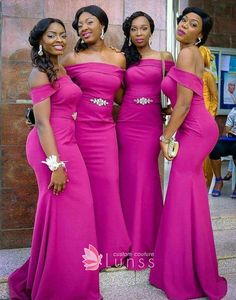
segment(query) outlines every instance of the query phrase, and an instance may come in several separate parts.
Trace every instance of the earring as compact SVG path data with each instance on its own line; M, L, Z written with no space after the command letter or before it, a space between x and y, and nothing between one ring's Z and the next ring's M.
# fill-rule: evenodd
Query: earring
M131 46L132 44L131 38L129 37L128 41L128 45Z
M201 38L199 37L198 36L197 40L194 45L199 45L197 44L201 43Z
M104 27L102 27L102 31L100 36L101 40L104 40Z
M153 45L152 44L152 37L150 37L149 40L149 46Z
M80 44L84 44L85 43L83 39L81 37L80 39Z
M44 52L43 54L43 48L41 44L40 43L39 48L38 55L41 56L43 56Z

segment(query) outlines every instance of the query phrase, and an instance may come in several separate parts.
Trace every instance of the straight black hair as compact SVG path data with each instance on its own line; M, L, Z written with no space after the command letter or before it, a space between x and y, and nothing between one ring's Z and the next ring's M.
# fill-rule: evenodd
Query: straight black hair
M184 9L182 13L177 19L177 23L178 23L182 20L183 16L187 15L189 13L194 13L201 17L202 21L202 32L203 36L200 43L197 44L198 48L199 47L205 43L211 30L213 26L213 19L205 12L201 9L196 7L188 7Z
M104 10L98 6L94 5L90 5L81 8L76 12L74 20L72 24L72 27L76 30L78 37L79 35L78 24L80 15L85 12L87 12L95 16L100 22L104 27L104 34L107 30L109 21L108 18L108 17ZM81 39L79 39L74 49L77 53L78 52L82 49L86 49L87 47L86 43L83 43Z
M132 64L137 63L142 59L141 55L138 51L136 46L132 43L129 46L130 32L131 27L134 19L141 16L145 17L148 21L150 25L151 33L153 33L155 28L154 22L152 18L147 14L141 11L136 11L138 12L134 12L131 16L126 18L122 26L123 31L125 36L125 40L123 45L121 51L124 52L126 59L127 68L132 65Z

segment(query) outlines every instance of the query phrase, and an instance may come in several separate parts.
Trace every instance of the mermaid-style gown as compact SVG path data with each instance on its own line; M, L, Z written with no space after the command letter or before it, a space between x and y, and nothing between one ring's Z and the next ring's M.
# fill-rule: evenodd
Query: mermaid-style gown
M31 95L34 105L50 97L51 103L51 111L50 122L53 130L61 160L67 161L66 166L69 181L64 191L57 196L53 194L52 189L47 189L51 176L51 172L47 166L41 163L45 158L45 154L41 146L36 128L32 129L28 136L26 148L28 161L34 170L37 180L39 192L30 257L23 266L9 276L9 286L11 299L18 300L96 300L101 299L99 292L99 278L98 269L94 271L86 271L83 261L84 248L89 248L89 244L97 247L93 201L86 167L75 138L75 122L71 115L76 111L77 100L81 97L81 91L78 86L74 84L68 76L62 76L57 81L54 88L49 84L44 85L31 89Z
M158 165L158 158L160 150L159 138L163 130L163 123L161 113L160 95L162 76L162 64L161 60L153 59L142 59L139 64L133 65L126 71L125 78L125 94L123 98L122 103L117 122L117 133L119 149L120 179L120 186L121 200L126 224L132 244L130 253L130 257L127 261L127 268L137 270L146 268L152 265L153 255L161 215L163 206L162 195ZM166 61L166 71L174 64L170 61Z
M175 106L177 91L177 83L193 91L193 97L189 112L183 123L178 130L176 137L180 144L179 151L177 157L173 160L172 165L167 193L158 235L154 259L155 264L150 274L150 283L163 290L169 299L178 300L184 300L202 297L207 297L211 300L218 300L223 298L227 291L227 281L219 275L212 228L209 209L207 190L203 173L202 165L205 158L213 148L216 143L218 136L218 128L213 118L207 111L204 104L203 95L203 84L202 80L192 73L184 71L176 67L172 67L162 84L163 90Z
M89 62L69 66L65 68L73 81L81 88L83 93L82 97L79 101L77 109L76 134L77 141L86 165L89 175L94 202L96 226L99 252L103 255L102 269L122 262L122 258L128 254L130 242L124 219L120 201L119 186L118 153L115 125L112 116L112 108L115 95L121 84L123 77L124 71L117 66L109 64L97 62Z

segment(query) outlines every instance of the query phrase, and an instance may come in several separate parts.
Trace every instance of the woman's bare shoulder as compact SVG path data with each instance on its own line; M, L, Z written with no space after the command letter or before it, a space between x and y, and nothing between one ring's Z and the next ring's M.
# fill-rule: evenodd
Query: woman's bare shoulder
M64 66L68 66L71 65L76 64L79 57L79 53L77 53L74 51L72 52L70 52L64 56L61 60L61 64Z
M50 83L48 78L47 74L41 71L36 68L33 68L29 76L28 80L29 88L33 88L39 86Z
M163 56L165 60L174 61L172 53L168 51L163 51Z
M193 48L191 47L186 47L181 50L178 55L176 66L184 70L192 72L195 72L196 58L196 54Z
M126 61L124 53L115 48L109 48L109 55L111 59L111 63L120 67L124 69L126 68Z

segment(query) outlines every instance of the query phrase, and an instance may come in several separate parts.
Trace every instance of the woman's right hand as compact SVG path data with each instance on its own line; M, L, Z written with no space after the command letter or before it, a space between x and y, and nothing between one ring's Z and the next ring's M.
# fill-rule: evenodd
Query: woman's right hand
M53 192L56 196L57 195L65 189L66 184L68 181L67 175L65 169L66 168L60 167L57 170L53 171L51 176L51 180L48 186L48 189L53 188Z
M168 161L172 161L174 159L173 157L169 157L168 152L168 144L163 142L160 142L160 146L163 153L163 155Z
M29 129L31 129L35 127L36 126L29 121L27 119L25 122Z

